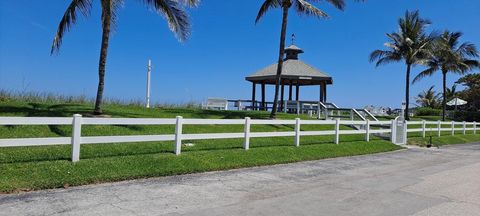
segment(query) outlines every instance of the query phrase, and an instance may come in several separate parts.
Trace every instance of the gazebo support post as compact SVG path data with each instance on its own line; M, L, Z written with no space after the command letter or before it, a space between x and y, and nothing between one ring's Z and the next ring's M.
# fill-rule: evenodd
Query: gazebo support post
M256 110L256 101L255 103L256 97L256 83L254 82L252 82L252 95L251 108L252 110Z
M300 111L299 96L299 90L300 88L298 80L297 79L296 88L296 95L297 109L296 111L297 115L299 114L301 110Z
M265 110L266 112L267 109L265 101L265 82L262 82L261 86L262 96L262 110Z
M289 84L289 95L288 100L291 101L292 99L292 89L293 85L292 87L292 82L290 79Z
M296 87L296 100L298 103L299 99L299 88L300 90L299 86L300 87L298 82L297 80Z
M324 87L324 102L327 102L327 87L325 83L323 89Z
M280 106L280 111L283 111L284 103L284 85L285 87L284 82L282 79L281 84L281 100L280 104L279 108Z
M323 99L323 86L324 85L320 84L319 93L319 102L324 102Z

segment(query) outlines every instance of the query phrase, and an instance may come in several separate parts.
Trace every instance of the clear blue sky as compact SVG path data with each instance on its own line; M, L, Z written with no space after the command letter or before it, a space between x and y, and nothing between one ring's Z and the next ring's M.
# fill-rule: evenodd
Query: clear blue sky
M190 40L182 44L177 41L166 25L164 19L135 0L126 0L126 4L119 12L118 26L111 40L107 65L106 86L105 93L107 97L126 99L143 99L145 94L146 64L149 58L153 60L152 97L154 102L180 103L190 101L200 101L208 97L222 97L232 99L249 99L251 94L251 84L245 81L244 77L274 62L277 58L280 24L280 11L271 11L258 26L253 23L262 0L234 1L204 0L199 8L191 10L193 30ZM433 21L432 29L462 31L465 35L462 39L480 45L480 0L369 0L365 3L348 2L346 12L341 12L326 4L316 4L332 16L328 20L300 17L291 13L288 34L295 33L297 37L297 45L306 50L300 59L334 76L334 85L329 88L329 100L343 106L361 107L368 104L392 106L398 107L403 99L405 66L400 63L376 68L368 60L369 52L382 47L386 40L385 33L395 31L398 18L407 10L419 9L422 16ZM50 92L71 95L95 96L98 76L97 69L101 35L99 6L97 0L89 19L80 18L76 26L66 35L59 56L50 56L50 46L59 21L70 1L1 0L0 8L0 88L8 90ZM412 86L411 97L434 84L439 91L441 80L438 75ZM301 99L318 99L318 87L306 87L301 90ZM459 77L451 75L448 79L449 86ZM274 88L267 88L267 97L272 97ZM416 67L413 74L418 73L422 68Z

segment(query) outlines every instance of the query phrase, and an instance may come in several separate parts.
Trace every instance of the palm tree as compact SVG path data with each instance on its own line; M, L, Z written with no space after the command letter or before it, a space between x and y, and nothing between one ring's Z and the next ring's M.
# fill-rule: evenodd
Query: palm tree
M406 72L406 78L405 83L406 87L405 92L405 103L406 101L405 119L409 121L409 102L410 80L411 67L415 65L420 64L430 55L430 49L432 41L434 41L435 37L433 33L428 35L425 32L426 27L431 23L429 20L421 18L419 12L417 11L410 12L406 11L405 16L398 21L399 31L394 33L387 34L389 41L383 45L387 46L387 50L376 50L371 53L370 58L370 62L376 62L377 67L381 65L396 62L404 61L407 67Z
M440 95L440 94L435 92L434 87L435 86L431 86L428 90L421 92L416 98L416 102L423 107L428 107L434 109L439 107Z
M277 110L278 105L278 101L279 85L281 81L281 74L283 66L284 57L285 49L285 44L286 32L288 20L289 9L293 7L299 15L304 15L311 16L319 18L327 18L328 16L325 12L312 5L313 2L321 2L318 0L265 0L261 7L256 18L256 23L258 23L262 17L269 11L267 10L281 8L283 13L282 18L282 24L280 38L280 42L278 62L275 84L275 92L274 101L270 118L275 118ZM345 0L325 0L329 3L338 9L342 11L345 7Z
M412 83L414 83L427 76L430 76L437 71L441 71L443 83L442 118L445 122L446 114L447 93L446 78L448 72L462 75L471 70L479 65L478 61L472 58L478 57L478 52L475 45L467 42L460 44L459 40L462 35L462 32L453 32L445 31L435 42L433 48L432 55L425 64L428 68L416 76Z
M102 114L101 106L102 102L104 87L104 80L109 41L111 30L116 25L117 11L123 4L123 0L99 0L101 6L102 38L98 71L99 79L97 92L94 111L96 115ZM187 39L190 33L190 25L189 18L184 8L185 6L192 7L196 6L200 0L142 0L143 3L151 7L160 14L164 15L168 23L170 30L177 36L180 41L183 41ZM51 49L51 54L58 53L65 32L69 31L72 26L76 23L78 11L85 17L88 17L94 0L72 0L60 22Z
M456 97L458 93L456 89L457 85L455 84L453 84L451 88L446 87L446 94L445 92L446 99L447 101L451 100Z

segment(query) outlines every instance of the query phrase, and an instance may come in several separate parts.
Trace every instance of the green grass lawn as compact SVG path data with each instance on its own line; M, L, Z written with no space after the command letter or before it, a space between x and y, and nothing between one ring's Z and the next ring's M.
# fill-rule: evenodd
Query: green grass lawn
M408 140L408 144L410 145L427 146L430 142L430 138L431 136L433 146L437 146L457 144L462 144L476 142L480 142L480 133L474 134L470 131L467 131L466 135L462 135L460 131L457 135L452 136L450 132L446 133L442 132L441 136L439 137L435 134L429 134L427 133L425 138L424 138L419 134L409 134Z
M401 148L377 137L371 135L371 142L364 142L364 135L340 135L341 145L333 145L333 136L302 136L300 148L294 147L294 137L252 138L248 152L242 149L243 139L199 140L192 141L184 140L184 144L192 142L193 146L182 146L182 155L176 157L173 153L173 142L155 142L85 145L81 146L81 160L77 163L70 163L70 146L15 147L9 148L0 148L0 192L6 193L51 188L151 177L172 175L293 162L392 151ZM173 118L180 115L187 118L235 119L249 117L256 119L266 119L270 113L264 112L222 111L210 111L191 108L162 108L148 109L133 105L105 104L104 109L105 114L115 117L142 118ZM0 116L71 116L76 113L86 115L91 112L92 104L52 103L45 102L31 103L14 100L0 101ZM138 126L115 125L111 126L82 126L82 136L174 134L174 126ZM0 126L0 138L55 137L71 135L71 126ZM243 125L185 125L183 133L206 133L243 132ZM252 125L251 132L293 131L293 125ZM334 125L303 125L301 129L305 131L314 130L332 130ZM278 113L280 119L295 119L296 115ZM351 128L344 126L341 130L351 130ZM303 119L308 119L307 115L299 117Z

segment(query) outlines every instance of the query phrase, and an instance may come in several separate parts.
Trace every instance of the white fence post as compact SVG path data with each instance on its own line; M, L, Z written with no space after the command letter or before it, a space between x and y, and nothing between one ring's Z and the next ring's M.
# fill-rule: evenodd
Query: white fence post
M248 150L249 149L250 133L250 117L245 117L244 135L244 144L243 146L245 150Z
M175 137L175 153L176 155L180 155L181 154L182 136L183 121L183 117L181 116L177 116L176 119Z
M395 122L396 122L395 120L391 120L391 141L392 143L396 143L396 126Z
M340 120L338 117L335 122L335 137L334 142L335 144L339 144L339 137L340 133L339 135L340 129Z
M467 134L466 133L466 123L467 122L463 121L463 135Z
M365 139L368 143L370 139L370 122L367 118L366 122L366 126L365 127L366 130Z
M300 146L300 118L296 118L295 121L295 146L298 147Z
M402 144L406 144L408 139L408 121L404 120L404 127L402 129L404 130L402 134L403 134L403 139L404 143ZM398 130L398 127L397 128Z
M317 119L320 119L321 117L321 106L320 101L317 105Z
M72 162L76 162L80 160L80 153L81 135L82 117L83 116L79 114L75 114L73 115L72 128L72 133L71 146L72 144L71 158Z
M301 114L300 113L300 103L298 100L296 103L297 110L296 111L297 115Z
M422 137L425 138L426 136L426 122L424 119L422 122Z
M438 137L442 136L441 135L441 122L439 119L437 123L438 131Z
M451 134L453 136L455 133L455 123L456 122L452 121L452 127L451 125L452 129Z
M477 123L474 121L473 124L473 134L476 134L477 127L476 126Z

